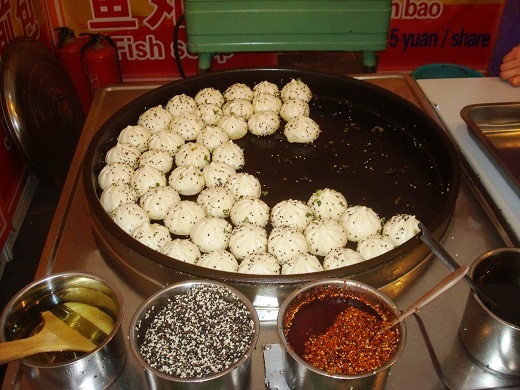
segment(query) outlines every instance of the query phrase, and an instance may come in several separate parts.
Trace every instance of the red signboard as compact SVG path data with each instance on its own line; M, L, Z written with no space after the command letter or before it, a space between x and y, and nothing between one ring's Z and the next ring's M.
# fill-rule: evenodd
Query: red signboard
M378 70L411 70L425 64L442 62L463 65L479 70L486 70L493 46L503 5L503 0L491 1L468 0L464 1L416 0L393 0L392 5L392 17L387 48L384 52L380 53Z
M387 50L379 55L379 69L383 71L407 71L424 64L435 62L451 62L485 70L489 59L504 0L393 0L392 5L392 17ZM52 27L67 25L77 33L83 32L108 34L117 45L124 82L167 81L179 76L173 48L173 35L175 26L183 13L183 4L181 0L150 0L146 1L130 0L77 0L73 2L62 0L49 1L49 13ZM212 67L218 69L251 66L277 66L277 57L275 53L231 53L215 57ZM184 26L180 23L177 43L185 75L195 75L197 67L197 56L187 51Z
M49 6L52 27L67 25L74 30L77 35L83 32L96 33L109 35L116 44L119 55L123 81L128 82L165 81L178 78L180 74L174 55L173 41L174 29L183 14L182 0L151 0L147 1L113 0L78 0L73 3L62 0L53 0ZM219 69L249 66L268 66L276 65L276 55L272 53L250 53L234 54L230 53L215 56L212 69ZM186 75L194 75L197 71L197 56L187 52L184 23L179 23L178 46L183 68Z

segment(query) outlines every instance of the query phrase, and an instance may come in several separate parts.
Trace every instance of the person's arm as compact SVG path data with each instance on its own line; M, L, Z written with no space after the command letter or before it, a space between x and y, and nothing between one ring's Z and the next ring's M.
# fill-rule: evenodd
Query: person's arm
M502 63L500 67L500 71L499 75L501 79L505 80L511 85L516 87L520 85L520 45L517 45L507 54L503 57Z

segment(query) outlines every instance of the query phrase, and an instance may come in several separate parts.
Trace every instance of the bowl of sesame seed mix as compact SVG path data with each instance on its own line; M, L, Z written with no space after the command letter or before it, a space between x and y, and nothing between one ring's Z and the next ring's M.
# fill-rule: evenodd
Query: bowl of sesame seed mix
M200 389L246 389L249 385L252 354L259 336L259 319L253 305L242 293L222 283L202 280L194 280L170 285L150 297L138 308L131 321L129 334L131 350L137 360L144 368L147 381L151 388Z
M298 389L313 388L342 389L348 388L365 389L384 389L391 367L397 360L404 348L406 340L406 329L404 321L387 330L382 330L386 324L400 314L399 310L389 298L379 291L363 283L346 279L326 279L304 285L289 295L280 308L277 323L277 331L284 350L284 370L286 379L290 387Z

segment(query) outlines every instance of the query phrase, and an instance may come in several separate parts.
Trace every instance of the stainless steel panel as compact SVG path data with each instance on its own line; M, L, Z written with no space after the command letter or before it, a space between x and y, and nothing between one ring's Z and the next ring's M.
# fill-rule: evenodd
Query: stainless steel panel
M152 89L153 85L110 87L99 91L87 119L42 255L36 277L42 277L46 274L71 270L81 270L100 275L116 283L123 293L125 301L125 314L123 325L126 334L133 313L144 299L118 269L109 268L95 243L80 173L81 162L92 135L111 114L134 98ZM461 283L420 311L419 316L407 318L408 339L404 352L393 368L388 379L387 389L442 389L447 387L461 389L475 389L504 386L520 385L519 378L498 376L473 361L463 347L457 333L469 290L467 286ZM460 264L468 265L482 253L491 249L504 246L503 240L475 197L467 181L463 179L452 222L443 240L444 246ZM448 271L440 261L432 260L421 270L416 270L393 284L391 293L397 293L396 303L401 309L406 307L445 276ZM413 102L428 113L432 113L432 109L412 79L407 75L391 74L379 76L369 76L367 80L390 90ZM258 346L253 355L252 389L265 389L264 375L263 346L278 345L275 322L262 322ZM116 384L118 388L133 389L142 389L147 387L143 373L130 358L124 372ZM19 371L17 363L10 363L2 389L28 388L28 384Z

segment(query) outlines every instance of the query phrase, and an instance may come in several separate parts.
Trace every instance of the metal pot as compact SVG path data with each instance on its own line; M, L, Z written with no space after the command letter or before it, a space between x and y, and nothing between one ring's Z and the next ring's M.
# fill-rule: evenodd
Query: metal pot
M111 316L114 320L113 330L97 348L87 354L64 353L40 354L24 358L19 361L22 370L34 388L103 388L109 385L118 377L126 361L126 348L121 324L123 317L123 297L113 284L96 276L79 273L59 273L38 280L27 286L15 295L6 306L0 318L0 340L4 342L27 337L34 331L41 322L41 313L65 302L79 302L95 306Z
M369 303L367 310L372 309L372 305L380 310L390 319L400 314L399 310L389 298L378 290L357 281L341 279L333 279L308 283L292 292L283 303L280 308L277 321L277 332L284 352L284 372L288 385L293 389L317 388L322 389L384 389L392 366L397 360L404 349L406 341L406 327L404 322L399 323L399 339L397 348L393 355L381 366L369 372L353 375L333 374L317 368L310 364L296 352L296 346L291 344L286 330L295 323L289 324L288 320L305 305L317 303L319 305L324 303L324 298L333 297L334 301L344 300L355 301L357 297ZM305 328L301 331L308 335L312 328ZM320 315L320 322L325 322L324 318ZM359 303L351 303L357 306Z
M234 390L247 389L250 382L250 378L252 355L258 340L260 329L259 319L255 309L249 300L241 293L235 289L221 283L201 280L195 280L174 284L157 292L142 303L135 313L131 321L129 333L130 346L133 354L139 364L144 368L146 379L151 389L165 389L169 388L201 390L206 389L229 389ZM224 288L228 292L224 298L230 302L238 301L245 306L253 322L254 329L251 343L246 351L239 360L224 370L207 376L190 378L183 378L168 374L153 367L141 354L140 349L144 341L146 333L156 315L174 295L184 295L192 288L201 286ZM205 356L198 356L200 360ZM203 336L204 331L200 331ZM183 334L178 336L182 338Z
M438 124L416 107L400 97L381 88L353 78L290 69L237 69L191 77L162 86L136 99L112 116L99 130L90 143L83 165L83 179L96 239L101 252L120 274L147 295L173 282L189 279L208 278L229 284L243 292L257 308L276 309L294 287L321 278L351 277L377 287L383 287L420 268L430 252L421 242L418 235L388 253L358 264L318 273L273 276L240 274L207 269L170 258L143 245L119 228L99 203L100 190L97 181L98 173L104 165L105 154L116 143L119 132L127 125L136 123L140 114L150 107L165 104L174 95L183 93L193 96L203 87L212 87L222 91L234 83L244 83L251 86L262 81L270 81L282 86L293 78L305 80L315 96L311 104L311 115L324 131L311 147L291 145L276 138L247 136L238 142L245 149L246 163L243 171L257 175L267 193L264 199L271 207L279 200L291 198L306 200L318 188L332 187L345 194L350 204L365 204L386 217L399 213L413 213L439 238L444 234L450 223L460 184L460 169L457 151L449 138ZM267 161L266 156L278 156Z
M520 375L520 317L518 307L518 300L520 296L520 248L500 248L485 253L476 259L470 268L469 275L495 303L496 307L489 307L479 295L470 291L459 330L460 335L464 346L475 358L487 368L496 372L509 375Z

